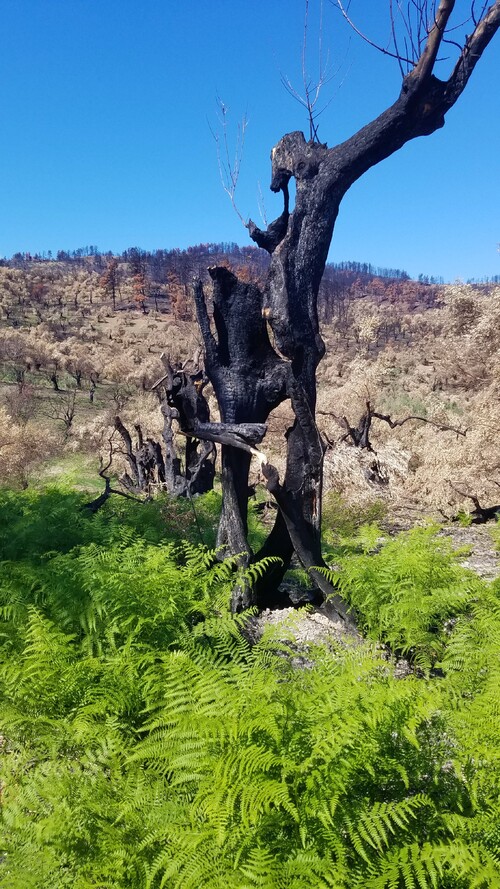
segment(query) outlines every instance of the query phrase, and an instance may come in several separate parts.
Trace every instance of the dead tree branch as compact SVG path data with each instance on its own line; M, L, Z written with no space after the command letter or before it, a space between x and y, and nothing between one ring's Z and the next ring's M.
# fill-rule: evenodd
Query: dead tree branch
M309 136L310 140L319 142L317 120L330 104L331 99L319 109L318 104L324 87L334 76L329 74L329 58L323 59L323 0L320 0L319 12L318 41L317 57L318 61L318 71L317 78L314 82L309 75L307 59L308 53L309 21L309 0L305 0L302 52L301 66L302 84L302 93L295 89L288 76L281 74L281 82L285 89L291 97L306 109L309 126Z
M481 505L478 497L475 495L459 489L450 481L448 481L452 489L458 494L473 502L475 508L470 512L471 522L473 524L484 524L489 521L497 519L500 515L500 504L487 507ZM458 520L458 516L455 516L451 519L454 521Z
M113 442L114 432L108 439L108 459L105 464L101 455L100 462L99 476L105 481L105 489L98 497L88 503L84 504L82 508L89 511L91 514L95 514L107 501L111 495L121 496L132 501L142 503L145 501L141 498L135 497L130 494L111 487L111 480L107 474L112 465L114 453Z
M409 415L401 419L393 420L390 415L380 413L371 407L371 403L367 400L366 408L359 421L357 426L352 426L346 416L339 416L327 411L317 410L318 414L332 417L347 431L340 441L344 441L350 438L354 446L376 453L369 439L369 435L373 417L387 423L393 429L400 427L412 420L428 424L440 431L450 431L458 435L466 437L467 431L447 424L442 424L428 418L418 415Z
M413 420L425 423L432 426L440 431L450 431L461 436L466 437L467 431L451 425L446 424L442 424L428 418L418 415L409 415L399 420L392 420L389 415L385 415L375 411L372 411L372 417L375 417L385 422L393 429L403 425L407 422Z

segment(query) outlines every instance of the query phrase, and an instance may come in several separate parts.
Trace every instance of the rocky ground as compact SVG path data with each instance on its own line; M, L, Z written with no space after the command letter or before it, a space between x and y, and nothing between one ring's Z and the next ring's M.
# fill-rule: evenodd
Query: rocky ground
M444 528L442 533L452 538L455 549L466 548L470 551L461 560L461 564L470 569L486 580L493 580L500 575L500 566L499 559L500 553L496 550L491 532L492 524L480 525L471 525L467 527L463 527L457 524L453 524Z
M298 612L292 608L277 610L267 610L251 618L247 625L246 635L253 642L257 641L262 635L266 627L273 626L276 637L287 641L293 652L294 662L301 666L306 666L308 662L308 649L316 644L328 642L334 645L355 643L356 638L346 633L334 610L326 604L309 612L303 611ZM493 524L464 526L451 522L443 525L441 534L452 538L454 550L464 550L461 564L489 582L500 575L500 554L496 549L492 533ZM395 511L388 521L384 523L384 530L392 534L411 529L417 521L424 519L419 509L410 505ZM411 672L411 667L404 658L396 663L396 674L403 677ZM435 516L437 523L439 518Z

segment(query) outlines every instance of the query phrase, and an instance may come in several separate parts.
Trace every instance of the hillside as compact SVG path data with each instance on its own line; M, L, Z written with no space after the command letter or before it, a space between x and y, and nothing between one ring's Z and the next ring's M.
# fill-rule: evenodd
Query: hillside
M269 559L242 569L240 555L219 562L214 549L222 498L217 490L193 498L114 498L91 509L92 491L103 492L100 465L119 476L127 467L126 442L115 441L117 412L134 437L161 436L163 417L151 384L165 371L160 356L164 349L174 361L187 359L199 345L189 286L172 270L160 281L129 257L81 257L47 262L26 261L0 267L1 326L0 529L0 823L0 883L8 889L115 887L119 889L258 889L415 889L494 889L499 886L499 638L498 529L454 526L452 532L424 523L395 535L395 514L407 527L425 511L457 509L471 490L487 498L498 466L495 447L498 285L441 287L359 268L328 268L322 288L321 311L327 352L320 369L318 417L325 442L324 576L331 579L357 625L339 623L335 600L308 608L229 613L235 589L268 577ZM291 418L285 402L271 417L264 449L282 469L282 434ZM256 552L266 536L273 507L262 501L249 510L249 543ZM293 563L281 587L295 605L308 596L309 574ZM199 252L199 270L210 261L240 264L231 251ZM259 275L259 257L252 254L243 274Z
M401 270L380 270L359 262L328 266L321 286L319 309L327 352L319 370L318 416L328 447L325 463L325 485L355 502L382 498L392 504L408 502L450 513L473 504L465 495L477 495L483 503L498 502L500 475L495 433L500 421L497 387L500 339L498 319L500 290L498 283L447 286L412 280ZM162 373L160 354L165 351L173 361L187 359L200 344L191 293L192 276L201 275L209 292L208 265L225 264L247 280L261 280L267 268L267 255L261 250L222 244L148 253L134 248L117 257L91 251L60 252L55 260L18 255L0 267L0 409L3 419L0 435L0 461L3 480L25 487L43 472L56 475L71 466L75 481L98 488L98 453L105 459L116 413L130 427L139 422L145 433L160 437L163 420L150 386ZM398 422L414 415L426 421L408 420L395 428L373 416L370 433L371 451L354 446L347 428L356 429L369 401L371 410ZM283 405L270 419L267 448L280 465L280 434L291 417ZM114 468L119 473L123 468L117 453Z

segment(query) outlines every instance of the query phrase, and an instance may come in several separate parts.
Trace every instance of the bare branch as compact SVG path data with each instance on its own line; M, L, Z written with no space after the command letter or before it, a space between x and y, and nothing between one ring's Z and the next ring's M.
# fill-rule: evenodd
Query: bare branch
M472 35L466 39L459 59L449 79L444 80L434 75L433 68L437 60L437 52L445 36L445 29L454 6L454 0L441 0L422 52L412 69L404 78L401 92L394 104L344 142L329 150L328 163L323 162L323 172L328 167L331 172L330 180L337 190L340 186L343 194L369 169L394 153L409 141L421 136L428 136L443 126L447 112L451 109L464 89L477 62L500 26L500 0L495 0L477 25ZM343 0L337 0L337 4L343 5Z
M487 2L482 2L478 14L475 1L471 3L470 16L450 27L449 23L456 4L455 0L440 0L437 10L435 0L410 0L404 5L401 0L390 0L389 8L391 37L388 45L384 46L374 41L354 23L343 0L336 0L336 5L352 30L367 43L378 51L397 60L403 79L405 75L404 65L412 82L421 83L427 80L433 72L441 46L446 44L457 48L461 53L451 80L465 79L457 96L461 92L472 70L498 25L498 0L487 10ZM465 38L465 45L450 38L449 34L463 28L469 22L473 23L474 33L471 38ZM479 47L471 52L471 41ZM404 34L397 33L401 28Z
M217 95L217 102L219 110L219 130L214 130L209 123L209 128L216 144L217 158L220 178L223 189L230 199L232 205L242 224L247 225L235 202L235 195L240 173L243 156L246 131L248 120L245 113L237 127L236 142L233 160L230 152L228 132L228 107Z
M337 0L337 4L344 18L355 33L368 44L383 54L398 60L399 63L404 62L410 65L414 65L414 59L403 56L405 55L400 54L397 46L394 51L389 50L388 47L384 47L374 41L357 27L350 17L341 0ZM401 69L402 76L405 73L401 67Z
M217 362L217 342L212 332L204 294L203 285L201 279L197 278L194 282L194 297L198 324L202 336L206 354L210 357L213 362Z
M500 26L500 0L496 0L477 24L471 36L466 39L465 44L451 76L448 81L448 91L450 99L450 104L453 104L464 89L479 59Z
M258 202L259 214L264 225L267 229L268 224L267 213L266 214L265 204L261 184L259 179L258 184Z
M373 410L369 401L367 401L365 411L359 421L357 426L352 426L346 416L339 416L327 411L317 410L318 414L332 417L346 431L341 441L350 439L356 447L375 453L369 438L372 420L376 418L385 422L393 429L402 426L410 420L414 420L428 424L441 431L451 431L458 435L465 436L467 431L445 424L441 424L428 418L417 415L410 415L398 420L394 420L389 416Z
M317 79L313 81L309 75L307 68L309 17L309 0L304 1L304 19L301 66L302 84L302 92L298 91L292 84L289 77L283 74L280 75L282 84L291 97L306 109L308 116L310 140L319 142L317 119L324 112L331 102L331 98L323 107L318 108L318 103L324 86L332 80L334 75L329 73L329 53L325 62L323 58L323 0L320 0L319 12L318 41L318 51L317 55L318 65Z
M441 431L451 431L458 435L465 437L467 432L467 431L450 425L438 423L428 418L418 415L411 415L407 416L402 419L393 421L389 415L384 415L372 410L371 415L387 423L393 429L403 425L410 420L414 420L431 425Z
M428 78L432 72L434 67L449 18L453 10L455 4L455 0L441 0L432 26L429 31L427 41L423 51L411 74L412 78L420 81Z
M390 0L390 17L392 38L400 70L401 76L403 79L405 73L404 71L402 58L401 57L401 53L398 47L398 43L394 12L393 7L393 0Z

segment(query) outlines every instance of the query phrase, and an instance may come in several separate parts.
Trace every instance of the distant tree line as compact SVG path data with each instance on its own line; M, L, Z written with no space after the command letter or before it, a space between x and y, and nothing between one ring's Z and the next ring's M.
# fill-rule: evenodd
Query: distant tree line
M210 264L224 256L233 263L250 265L255 272L265 272L269 264L269 256L265 251L253 246L240 246L233 242L209 242L191 246L187 248L160 249L149 251L135 246L127 248L120 254L115 254L110 251L100 251L96 245L85 246L72 250L45 251L41 253L17 252L10 258L4 257L0 262L1 266L20 267L34 263L46 263L50 262L84 264L88 267L90 259L93 268L100 270L112 259L137 267L138 262L152 280L163 280L166 272L171 270L173 266L191 266L193 272L197 273L206 260ZM371 263L348 260L327 264L328 273L342 277L343 273L360 278L385 278L397 280L411 280L409 273L402 269L376 266ZM418 278L419 283L432 284L442 284L444 279L421 274ZM487 280L497 282L499 275Z
M480 278L471 278L467 279L467 284L500 284L500 275L496 275L492 276L484 276Z
M136 247L127 248L120 254L115 254L111 251L100 251L96 245L90 245L72 250L45 251L41 253L17 252L9 258L5 257L0 260L0 266L9 267L21 267L34 263L59 262L63 263L88 264L88 259L94 259L93 266L98 269L102 269L107 261L114 258L122 262L134 262L139 254L153 279L161 278L165 266L171 267L174 260L185 262L190 260L196 264L206 258L216 259L225 256L233 260L250 263L264 271L268 267L269 258L265 252L252 246L240 246L233 242L208 243L195 245L185 248L160 249L149 251ZM445 283L442 276L434 276L421 273L414 279L403 269L380 266L376 266L371 263L348 260L327 264L327 270L334 273L348 272L359 277L371 278L375 277L396 280L415 280L421 284L441 286ZM466 284L500 284L500 275L468 278Z
M389 268L374 266L370 263L351 261L341 261L343 262L327 264L332 270L341 272L345 271L354 273L358 276L379 277L398 279L405 280L410 280L409 274L404 270L397 268Z
M0 262L5 266L29 264L35 262L51 262L78 263L85 259L91 258L107 260L113 257L123 262L133 262L139 254L150 269L161 267L163 263L171 264L172 259L188 257L195 260L199 258L227 256L233 259L258 261L267 268L269 258L265 252L253 246L240 246L233 242L224 242L212 243L208 242L184 248L160 249L148 251L136 246L127 248L120 254L114 254L110 251L101 251L94 245L82 247L72 250L45 251L41 253L17 252L10 259L5 257ZM329 263L327 267L340 272L351 272L359 276L378 277L409 280L410 276L404 269L375 266L371 263L354 261L342 261L337 263ZM418 279L425 278L425 283L442 283L441 279L421 275Z
M192 289L193 279L198 276L206 285L210 282L208 268L215 266L225 266L245 282L263 286L269 267L269 253L255 246L240 246L233 242L209 242L188 247L148 251L136 246L128 248L119 254L101 251L94 244L70 251L61 249L54 253L16 253L9 259L0 260L0 265L32 275L37 267L54 268L68 266L82 274L97 274L100 286L114 311L119 307L135 307L145 314L151 309L170 312L180 321L194 321L195 313ZM414 281L405 269L376 266L371 263L351 260L326 264L318 298L318 311L324 323L336 322L339 331L349 328L351 323L349 306L360 297L369 296L379 302L387 299L391 304L404 304L411 311L418 305L434 305L442 279L422 274Z

